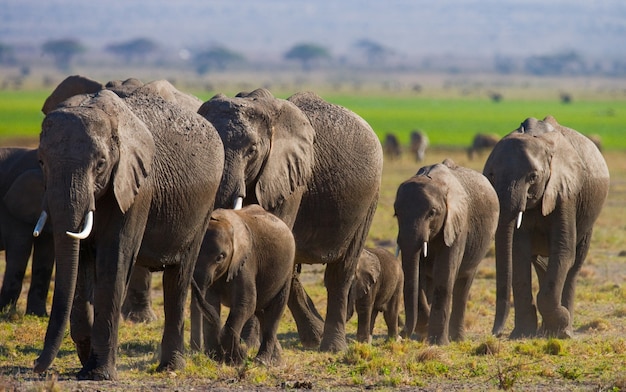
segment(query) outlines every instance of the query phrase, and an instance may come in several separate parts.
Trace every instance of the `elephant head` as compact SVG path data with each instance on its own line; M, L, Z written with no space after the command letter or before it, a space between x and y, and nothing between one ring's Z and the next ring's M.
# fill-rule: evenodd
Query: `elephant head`
M356 301L368 295L380 277L381 273L381 268L380 261L376 255L366 249L363 249L358 262L355 274L354 280L351 286L348 297L348 307L346 320L349 320L352 316L356 305Z
M214 125L222 139L225 150L225 168L216 201L216 207L231 208L241 200L246 204L258 203L271 212L310 178L314 162L313 145L315 132L305 114L289 101L275 98L266 89L258 89L248 94L242 93L233 98L218 94L202 105L198 112Z
M226 280L230 281L237 275L252 252L251 235L248 227L235 210L218 209L213 211L201 250L201 260L196 272L201 271L202 278L206 281L205 287L211 286L218 279L227 274Z
M524 213L531 210L538 210L542 216L547 216L555 209L557 202L570 199L579 193L582 183L580 174L583 170L580 155L570 139L564 135L564 127L560 126L553 117L549 116L542 121L532 118L526 119L519 128L506 136L497 143L486 161L483 173L494 187L500 201L500 216L496 236L497 286L497 297L496 316L493 331L496 335L500 334L509 311L512 280L512 247L514 230L522 225Z
M452 247L467 224L468 196L463 186L449 169L455 165L449 159L442 163L421 168L415 175L400 185L398 189L394 206L399 228L397 242L401 251L402 265L405 276L404 295L405 307L407 311L405 329L410 334L414 329L417 322L417 310L419 291L419 265L421 258L425 259L429 257L429 244L436 248Z
M115 203L121 214L129 209L150 171L155 147L152 136L145 125L134 115L120 98L111 91L103 90L93 95L78 95L67 100L46 116L43 122L38 153L44 175L45 191L44 204L52 222L55 245L57 276L51 313L43 351L36 363L35 371L46 370L58 352L68 320L77 279L79 240L89 236L98 200L106 198L107 202ZM102 216L102 221L109 221L110 217ZM79 229L84 223L85 229Z

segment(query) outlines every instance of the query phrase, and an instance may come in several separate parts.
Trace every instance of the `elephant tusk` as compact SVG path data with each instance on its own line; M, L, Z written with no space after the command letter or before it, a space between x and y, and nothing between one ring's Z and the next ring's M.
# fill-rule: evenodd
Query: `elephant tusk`
M397 259L400 254L400 250L401 251L399 246L397 244L395 251L395 256Z
M234 210L240 210L242 207L243 202L243 198L239 196L239 197L236 198L234 205Z
M423 257L426 258L428 253L428 246L426 241L424 241L422 251L423 249Z
M93 211L89 211L86 216L84 224L83 229L80 233L75 233L68 231L65 233L72 238L80 240L87 238L90 234L93 227Z
M46 211L42 211L34 229L33 234L34 237L38 237L40 235L47 220L48 215L47 215Z
M523 211L520 211L517 217L516 226L517 230L518 229L521 227Z

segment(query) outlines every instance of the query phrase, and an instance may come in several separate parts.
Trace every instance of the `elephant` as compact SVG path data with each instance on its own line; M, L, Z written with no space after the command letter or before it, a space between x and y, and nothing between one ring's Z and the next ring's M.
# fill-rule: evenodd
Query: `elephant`
M421 339L425 333L430 344L447 345L450 340L459 341L464 339L464 316L470 288L479 265L493 240L498 222L499 206L497 195L488 180L479 172L456 165L452 160L446 159L441 163L420 168L418 172L399 186L394 204L394 208L398 223L397 243L401 253L402 267L405 279L404 284L405 326L401 334L403 338L410 338L415 331Z
M496 189L500 203L500 216L495 240L497 296L493 335L502 335L505 323L510 307L510 295L512 287L515 308L514 327L510 338L541 336L564 338L573 336L572 326L576 278L588 253L594 224L600 213L608 193L609 173L605 160L591 140L576 131L559 124L553 116L547 116L542 121L528 117L521 125L498 142L487 159L483 172ZM535 268L539 285L535 306L531 283L531 263ZM542 317L542 327L538 329L537 309Z
M284 221L292 229L296 243L296 265L326 263L324 279L328 300L325 320L319 315L296 275L293 280L288 306L294 317L302 344L307 347L317 347L323 351L339 351L347 348L345 330L348 290L377 206L382 172L383 156L381 143L371 127L362 118L345 108L327 102L312 92L297 93L286 99L275 98L267 89L258 89L248 93L241 93L231 99L220 93L204 103L198 112L215 126L223 141L225 150L225 167L216 201L216 207L229 208L250 204L258 204Z
M184 306L198 252L212 212L223 168L224 152L221 140L213 126L196 113L163 99L147 85L137 89L126 98L121 98L112 91L105 89L93 94L76 95L64 101L46 115L42 124L38 154L43 173L45 188L43 207L52 224L55 249L56 277L53 302L43 349L33 366L36 373L48 369L58 352L68 322L82 367L77 376L81 379L117 379L116 358L120 311L129 278L135 265L163 271L165 320L158 371L183 368ZM79 262L79 245L86 247Z
M484 151L492 149L500 139L498 135L494 134L477 133L474 137L471 146L467 149L468 159L471 160L474 158L476 154L480 154Z
M396 159L400 158L401 154L401 149L400 144L395 134L391 133L387 133L385 137L384 144L384 155L390 159Z
M95 93L103 89L107 89L112 91L121 98L127 97L137 89L142 88L144 92L151 91L168 101L179 105L186 109L196 112L204 101L194 96L180 91L167 81L163 80L157 80L147 84L135 78L129 78L123 81L119 80L110 81L104 84L81 75L72 75L63 80L54 90L44 103L42 111L45 115L52 110L61 102L75 95ZM125 319L135 322L149 322L156 319L156 315L152 309L152 302L150 291L152 276L149 270L141 266L136 266L133 271L122 308L122 314Z
M399 317L404 281L404 276L400 261L390 252L382 248L364 248L359 259L355 276L349 294L347 320L351 318L355 309L358 316L357 341L371 343L374 326L378 313L382 311L388 330L388 340L396 340L399 336L398 331Z
M410 137L410 149L415 158L416 162L422 162L425 158L425 153L429 145L429 140L425 132L418 130L412 130Z
M251 204L239 210L219 209L214 210L199 254L194 273L194 279L199 291L192 297L191 318L192 347L199 348L204 336L204 349L207 354L231 364L241 364L246 358L246 351L240 343L240 337L245 323L256 315L261 329L261 338L256 360L267 365L281 363L281 347L277 337L277 331L281 317L286 307L294 268L295 242L291 229L281 220L258 205ZM231 308L224 326L220 322L220 304ZM202 320L199 309L205 309L206 320Z
M0 149L0 225L0 249L5 250L6 266L0 293L0 311L9 307L14 309L22 290L22 285L28 263L32 251L32 276L27 298L26 313L41 316L47 316L46 304L54 262L54 244L51 230L47 227L35 238L32 233L40 214L44 190L43 176L37 155L37 149L9 147Z

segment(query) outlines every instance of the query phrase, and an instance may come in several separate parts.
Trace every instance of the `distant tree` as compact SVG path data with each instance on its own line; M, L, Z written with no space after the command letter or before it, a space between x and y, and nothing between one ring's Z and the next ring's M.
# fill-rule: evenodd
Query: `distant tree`
M244 56L227 48L219 46L215 46L207 50L198 53L193 56L192 61L197 73L201 75L211 71L212 70L224 70L228 67L236 64L240 64L246 61Z
M11 45L5 44L0 42L0 64L7 65L11 65L15 63L14 49Z
M75 56L87 50L77 39L60 39L58 40L50 40L45 42L42 46L42 52L52 56L56 67L61 70L65 71L69 70L71 62Z
M581 56L578 53L571 51L548 55L528 57L525 66L527 72L536 75L550 75L573 74L581 74L585 72L585 65Z
M125 42L107 45L105 50L113 54L122 58L126 63L130 63L135 59L140 59L145 60L146 56L158 49L158 44L147 38L137 38Z
M295 60L301 62L303 70L308 71L312 69L314 63L318 61L332 58L329 51L325 48L316 44L306 43L302 43L294 46L284 54L284 58L288 60Z
M363 53L366 59L367 63L371 66L375 66L384 64L389 56L394 54L394 51L392 49L388 48L377 42L367 39L362 39L355 42L353 45L356 49Z

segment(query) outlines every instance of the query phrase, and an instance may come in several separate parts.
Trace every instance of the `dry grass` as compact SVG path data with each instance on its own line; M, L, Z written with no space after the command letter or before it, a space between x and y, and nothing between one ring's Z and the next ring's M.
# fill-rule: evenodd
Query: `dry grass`
M354 342L356 330L356 316L348 324L349 349L340 353L324 353L303 348L298 339L295 324L289 312L285 312L279 333L285 365L268 369L250 360L240 367L231 367L216 363L200 353L187 353L187 367L178 373L155 373L163 318L159 274L155 276L154 302L160 320L151 324L121 323L118 365L120 381L102 383L74 381L73 375L79 370L79 362L68 333L51 371L41 377L31 372L32 364L42 346L47 320L15 314L0 318L0 390L83 390L224 390L233 388L263 390L287 389L342 390L384 389L425 390L586 390L618 391L626 389L626 312L625 257L618 255L626 249L626 152L608 152L606 156L613 177L609 199L598 222L585 271L579 279L574 327L577 335L572 340L538 339L516 340L498 339L490 335L494 315L495 289L493 255L485 259L472 289L467 315L467 340L442 347L431 347L419 341L387 342L384 321L379 316L372 345ZM417 171L419 165L407 158L386 163L379 207L367 244L395 249L396 230L392 207L398 185ZM321 312L325 311L325 290L322 286L322 266L304 266L305 286ZM485 157L470 162L462 151L442 150L428 153L427 165L451 157L459 164L481 170ZM18 309L25 309L26 285ZM505 329L511 332L513 319L511 315ZM249 352L251 359L255 352L252 348Z

